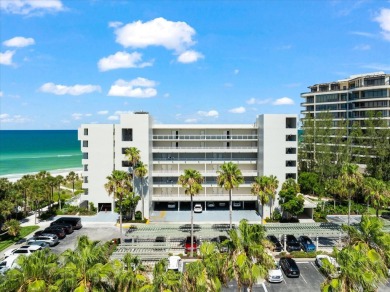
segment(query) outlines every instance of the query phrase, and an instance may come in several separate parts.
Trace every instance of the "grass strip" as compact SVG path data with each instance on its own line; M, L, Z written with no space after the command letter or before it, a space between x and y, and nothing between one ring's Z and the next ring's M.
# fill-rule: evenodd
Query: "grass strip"
M14 244L23 238L27 236L31 233L35 231L40 228L38 225L32 225L34 226L29 226L21 227L21 229L19 235L15 237L10 236L7 234L6 234L1 237L0 238L0 251L2 251Z

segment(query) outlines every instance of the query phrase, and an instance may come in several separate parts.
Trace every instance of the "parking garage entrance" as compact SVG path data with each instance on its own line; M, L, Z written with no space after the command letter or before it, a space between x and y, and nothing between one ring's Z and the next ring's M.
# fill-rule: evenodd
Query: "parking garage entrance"
M191 202L185 201L180 202L174 201L176 202L154 202L153 207L154 211L191 211ZM211 202L197 201L193 201L193 207L196 204L201 204L203 211L208 211L229 210L229 201L215 201ZM252 210L257 211L257 201L232 201L232 210Z
M112 211L112 204L110 203L98 203L98 212Z

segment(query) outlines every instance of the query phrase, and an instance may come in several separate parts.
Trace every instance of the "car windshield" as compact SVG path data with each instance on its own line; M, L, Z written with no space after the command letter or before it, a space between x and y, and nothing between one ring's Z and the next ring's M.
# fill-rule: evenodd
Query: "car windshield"
M308 244L312 244L312 242L309 238L305 238L303 239L304 243Z
M28 250L18 250L14 251L15 254L20 253L28 253Z

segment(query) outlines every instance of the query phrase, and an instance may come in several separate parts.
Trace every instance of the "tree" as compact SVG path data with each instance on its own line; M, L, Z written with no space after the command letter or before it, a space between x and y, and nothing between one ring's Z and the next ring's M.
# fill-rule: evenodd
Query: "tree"
M231 162L227 162L229 163L224 163L217 172L217 184L221 187L222 187L229 192L229 218L230 218L229 222L230 230L232 227L232 192L233 188L238 188L240 184L242 184L244 181L241 170L238 167L238 165Z
M147 167L142 161L139 161L135 168L135 174L141 181L141 190L142 208L142 219L144 219L144 214L145 210L144 205L144 195L143 191L144 187L143 181L148 172Z
M304 200L303 195L299 194L300 190L299 186L294 179L290 178L291 179L288 179L283 183L282 188L279 193L280 201L283 212L287 212L289 214L293 216L296 216L303 212Z
M243 286L248 286L250 290L259 277L265 277L268 271L274 264L272 257L266 252L265 248L266 244L264 227L258 224L249 225L247 219L244 219L239 222L238 230L233 229L229 231L229 233L231 240L231 256L230 261L232 265L233 274L239 289Z
M361 185L363 178L362 174L358 171L358 166L354 164L347 163L342 167L342 171L338 178L340 182L340 187L339 192L340 196L348 200L348 225L350 225L350 216L351 202L352 198L356 193L358 189Z
M3 224L3 229L7 230L8 234L11 236L16 237L19 233L21 228L20 223L19 221L15 219L11 219L11 220L6 221L4 225Z
M74 196L75 183L79 178L78 174L77 174L73 171L72 171L66 176L65 180L70 183L72 183L72 195Z
M27 212L28 200L31 199L32 194L31 193L31 186L33 179L34 181L34 176L32 175L23 175L21 179L19 179L16 183L16 188L20 190L22 193L24 197L24 216L28 217L27 216Z
M54 189L58 184L56 178L50 175L48 177L47 175L46 181L50 188L51 192L50 191L49 202L49 203L50 208L52 203L53 205L54 197Z
M182 274L176 272L172 270L167 270L168 264L168 260L165 258L156 263L153 270L153 284L148 291L165 292L171 291L172 292L178 292L182 291Z
M129 175L128 173L124 171L114 170L111 175L107 177L108 182L104 185L105 188L109 195L113 195L115 199L119 199L120 230L120 234L121 242L123 242L122 225L122 201L124 197L130 193L132 188L131 184L129 180Z
M58 187L58 206L60 210L61 208L61 183L62 185L65 181L64 177L61 175L57 175L55 178L56 184Z
M275 198L275 193L278 186L278 181L275 177L271 175L270 177L266 176L256 177L254 182L252 185L251 189L251 193L257 196L258 196L259 199L262 205L262 214L263 220L265 216L264 211L264 205L269 203L269 202ZM270 213L270 218L271 216L271 211Z
M190 195L191 201L191 247L194 247L193 246L193 239L194 241L193 234L193 197L194 195L198 195L201 190L203 189L202 186L203 178L199 171L191 169L185 169L183 174L179 176L178 181L177 183L183 187L186 195ZM193 249L191 248L191 257L193 257Z
M319 176L317 173L311 172L301 172L300 174L299 172L298 182L301 192L305 194L310 194L314 195L314 194L318 195L322 195L324 192L324 190L321 183L320 184Z
M135 210L137 206L139 201L140 201L141 197L137 195L136 196L134 192L130 192L125 195L124 196L122 200L122 210L129 210L129 214L133 221L135 218ZM126 212L125 212L126 214L128 213Z
M367 202L371 202L371 205L375 208L376 212L376 216L379 217L379 210L383 208L387 207L390 201L390 192L389 188L386 183L381 180L378 180L372 177L365 177L362 185L363 193Z

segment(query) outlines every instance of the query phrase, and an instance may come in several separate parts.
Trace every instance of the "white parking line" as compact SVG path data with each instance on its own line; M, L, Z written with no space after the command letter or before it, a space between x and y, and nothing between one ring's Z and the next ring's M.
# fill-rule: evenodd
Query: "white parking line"
M269 292L268 291L263 281L262 286L265 292Z
M322 273L312 261L311 264L319 273L323 278L324 279L326 279L324 275Z
M307 285L308 283L303 276L302 272L300 275L305 282Z

